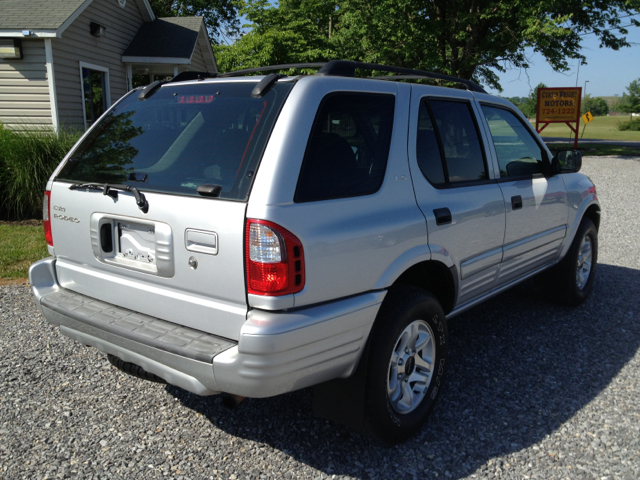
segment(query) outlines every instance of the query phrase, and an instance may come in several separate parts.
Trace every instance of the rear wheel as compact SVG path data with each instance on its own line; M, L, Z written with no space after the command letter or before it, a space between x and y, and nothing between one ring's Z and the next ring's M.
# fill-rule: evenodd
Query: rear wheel
M437 299L430 293L417 287L399 286L390 291L381 308L372 333L366 382L365 426L373 436L386 443L402 442L418 431L427 419L441 390L448 350L448 334L444 313Z

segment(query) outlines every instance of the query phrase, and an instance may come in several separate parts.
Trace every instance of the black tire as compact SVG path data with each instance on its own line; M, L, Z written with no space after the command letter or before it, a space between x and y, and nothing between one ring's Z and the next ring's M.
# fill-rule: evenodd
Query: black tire
M124 361L118 357L110 354L107 354L108 361L114 366L120 370L132 376L153 382L164 384L166 384L166 381L160 377L148 372L139 366L129 362Z
M582 220L569 250L561 262L551 270L551 274L547 277L551 280L549 284L552 299L558 304L568 306L577 306L583 303L588 297L592 288L596 272L598 247L598 233L593 221L585 216ZM587 280L581 287L578 281L578 270L581 261L580 248L585 238L591 246L591 262Z
M419 430L427 419L442 388L448 351L448 332L444 312L436 297L422 289L410 286L400 286L394 288L387 294L373 328L370 344L369 355L365 385L365 401L364 418L366 430L375 438L385 443L393 444L405 441ZM431 373L425 393L414 396L411 394L406 397L415 400L413 409L403 412L398 410L402 402L394 404L386 390L395 383L401 391L390 395L399 395L404 401L405 391L402 387L401 375L420 374L427 371L419 366L410 369L411 362L408 358L414 358L424 352L429 348L431 352L435 352L435 361L432 361ZM395 367L391 355L401 346L400 337L411 324L424 328L427 324L432 334L433 346L409 353L404 363L398 362ZM410 386L413 394L418 385L409 381L406 385ZM428 338L427 329L421 339ZM403 365L403 374L398 365Z

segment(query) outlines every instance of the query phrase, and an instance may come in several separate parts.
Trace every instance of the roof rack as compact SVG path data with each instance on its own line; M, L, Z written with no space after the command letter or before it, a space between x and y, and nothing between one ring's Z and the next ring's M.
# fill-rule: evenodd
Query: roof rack
M355 76L355 69L360 69L373 70L404 74L408 76L419 78L430 78L459 83L465 85L469 90L482 93L487 93L482 87L473 81L452 76L437 73L406 68L353 61L333 60L325 64L318 72L317 74L345 76ZM384 79L386 77L376 77Z
M328 62L285 64L252 68L218 74L212 73L184 72L173 78L171 82L210 78L224 78L269 71L297 68L319 68L317 75L333 76L354 77L356 69L371 70L402 74L382 77L371 77L377 79L389 80L402 79L416 79L431 78L461 84L471 91L483 93L488 93L479 85L473 81L443 74L406 68L354 61L332 60Z

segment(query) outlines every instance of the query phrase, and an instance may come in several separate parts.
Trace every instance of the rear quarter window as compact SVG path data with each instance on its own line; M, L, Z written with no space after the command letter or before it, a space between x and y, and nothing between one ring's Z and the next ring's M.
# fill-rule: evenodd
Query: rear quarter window
M387 94L370 94L347 92L331 93L323 99L316 115L306 149L294 198L295 202L306 202L373 194L378 191L383 181L389 153L394 114L395 96Z

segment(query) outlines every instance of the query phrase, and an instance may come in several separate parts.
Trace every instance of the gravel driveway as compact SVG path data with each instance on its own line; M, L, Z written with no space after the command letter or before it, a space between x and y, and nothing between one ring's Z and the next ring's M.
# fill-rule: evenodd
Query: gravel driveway
M346 428L311 415L311 389L264 400L245 400L236 410L227 410L219 399L198 397L178 388L139 381L114 370L100 352L82 346L65 337L41 318L32 302L30 290L22 286L0 287L0 478L246 478L600 478L640 479L640 221L640 158L591 157L584 160L583 170L595 181L603 208L597 280L590 300L578 309L560 309L545 300L543 291L530 281L452 320L449 377L430 421L416 438L393 448L378 446Z

